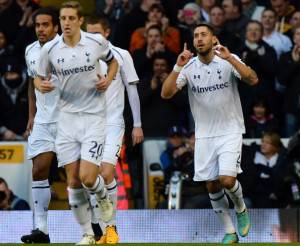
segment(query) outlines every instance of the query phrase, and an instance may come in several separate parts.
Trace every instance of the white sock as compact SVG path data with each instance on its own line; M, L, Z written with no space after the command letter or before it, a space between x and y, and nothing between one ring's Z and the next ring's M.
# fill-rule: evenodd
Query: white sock
M79 224L83 232L83 234L94 235L91 224L91 218L90 205L88 199L88 195L85 190L85 189L81 188L77 189L69 188L68 186L68 191L69 203L71 207L71 209L74 215L76 220Z
M237 213L239 213L243 212L246 208L243 197L242 188L240 183L236 179L235 185L230 189L226 189L226 193L227 193L234 204L234 207Z
M105 187L104 178L103 180L102 176L98 175L96 180L93 186L91 187L87 187L83 184L82 184L85 189L91 193L95 193L96 197L97 202L98 201L106 197L107 195L107 191Z
M225 231L225 233L235 233L235 229L233 225L232 220L229 213L229 205L228 200L224 191L225 190L221 190L220 192L212 194L213 193L209 193L209 195L213 209L217 215L224 227Z
M114 210L112 219L106 224L109 225L116 225L116 218L117 200L117 183L115 179L113 179L113 180L110 184L106 185L106 187L109 197L113 204L113 208Z
M32 195L33 199L34 209L35 227L46 234L48 234L48 230L47 219L48 209L51 197L50 187L49 184L48 179L44 180L38 181L33 181L32 184Z
M94 193L89 193L90 198L91 212L91 220L93 224L98 224L99 222L100 215L99 206Z

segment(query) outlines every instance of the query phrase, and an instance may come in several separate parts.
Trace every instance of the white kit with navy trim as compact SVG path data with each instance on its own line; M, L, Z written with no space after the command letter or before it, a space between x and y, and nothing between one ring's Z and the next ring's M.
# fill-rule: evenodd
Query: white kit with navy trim
M139 80L133 62L132 58L127 50L122 49L114 46L110 43L110 48L119 64L119 68L117 73L111 84L108 88L105 93L106 97L107 109L107 115L106 124L109 125L124 126L123 112L124 108L124 94L125 84L128 85L137 84ZM100 68L102 76L107 74L107 65L104 61L100 61Z
M51 77L51 82L55 85L56 89L48 93L44 94L35 89L37 111L35 117L34 122L39 124L52 123L57 122L58 117L59 89L59 82L57 76L52 74ZM27 66L27 71L29 76L33 78L37 76L38 63L42 47L39 42L40 41L35 41L35 42L27 46L25 52L25 58ZM59 35L55 35L57 36L53 40L54 43L59 39Z
M193 58L184 66L179 75L176 82L178 88L181 89L184 85L188 84L188 92L191 109L195 122L195 132L196 138L201 138L221 136L230 134L243 133L245 132L244 122L239 94L238 91L238 79L240 79L240 75L229 62L215 55L213 59L208 65L201 62L197 56ZM236 55L235 57L240 60Z
M109 47L108 41L101 34L92 34L81 31L81 38L78 44L74 47L70 47L65 44L63 40L63 34L58 40L54 40L44 45L41 51L41 53L38 70L38 75L42 77L47 77L47 75L53 71L57 75L60 82L61 93L60 98L60 110L64 112L73 113L83 112L93 114L101 115L105 118L105 97L103 92L99 92L95 89L95 85L100 79L96 76L100 72L98 59L100 59L107 62L112 60L114 57Z

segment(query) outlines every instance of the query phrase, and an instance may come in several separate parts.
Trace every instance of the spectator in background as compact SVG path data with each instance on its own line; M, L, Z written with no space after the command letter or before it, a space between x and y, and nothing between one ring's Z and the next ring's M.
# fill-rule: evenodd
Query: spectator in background
M9 188L7 182L1 176L0 179L0 210L30 210L29 204L24 200L15 195Z
M31 0L16 0L17 4L21 8L22 12L22 17L19 23L18 33L17 34L15 38L14 36L14 41L15 53L17 54L21 54L20 59L24 60L23 54L25 53L25 49L27 45L35 41L36 36L35 35L33 23L33 19L32 17L39 7L39 5L35 2Z
M145 74L150 73L152 68L151 66L152 60L155 54L158 53L166 53L164 54L170 58L167 59L174 59L175 55L175 54L168 50L166 46L163 41L162 32L161 28L160 27L156 25L151 25L146 31L146 42L143 48L137 49L133 54L133 59L135 64L136 70L139 76L139 77L143 77Z
M246 28L246 38L243 51L242 52L242 60L248 65L254 69L258 75L260 81L257 85L250 87L244 83L240 83L239 87L241 95L241 100L245 115L248 116L250 108L253 102L253 98L257 97L257 96L265 98L270 106L272 108L276 106L275 83L276 69L278 65L276 53L274 49L270 46L262 39L263 35L263 28L261 23L257 21L251 20L248 24Z
M263 134L262 140L260 148L256 150L252 159L256 170L254 192L255 196L252 198L254 202L255 207L260 208L275 208L282 207L285 199L281 199L285 194L280 193L283 186L283 181L284 175L287 169L288 169L288 165L284 149L279 135L275 133L270 132Z
M164 43L168 49L176 54L178 54L180 50L180 34L178 29L174 27L169 26L169 20L164 14L164 9L162 5L158 4L151 5L148 15L148 20L146 23L145 27L141 27L135 30L131 36L131 39L129 51L132 53L137 49L141 48L145 45L146 39L145 34L150 26L155 25L160 26L161 28Z
M0 68L2 68L5 64L6 59L12 54L12 51L13 47L7 43L7 39L5 34L4 31L0 30ZM2 70L1 72L0 70L0 76L1 74Z
M243 14L249 18L249 19L254 20L261 21L261 19L262 13L265 8L264 6L259 6L255 0L242 0L243 12Z
M290 4L290 0L270 0L272 9L276 12L277 16L276 31L285 34L291 29L291 24L290 26L289 22L292 16L295 11L295 7L294 6Z
M161 4L160 0L140 0L141 3L137 5L127 14L125 14L123 18L121 18L117 25L115 29L115 33L111 34L113 35L112 40L111 40L113 44L121 48L129 50L129 47L131 34L139 27L140 27L144 26L147 20L148 14L150 7L154 4Z
M292 29L299 25L300 25L300 10L298 10L294 12L289 22L289 23L292 27Z
M22 10L23 14L22 18L19 23L20 26L32 27L33 25L33 21L32 17L37 9L39 8L39 5L34 2L35 1L27 0L16 0L16 2Z
M281 34L280 32L276 31L276 22L277 16L276 12L272 9L265 9L262 14L263 35L263 40L275 49L278 59L282 53L290 51L292 47L292 43L290 39L285 35Z
M299 128L300 124L300 71L300 25L294 29L294 39L293 37L294 45L292 51L285 53L281 56L279 61L278 78L279 82L285 86L286 86L285 97L285 121L286 135L289 137L293 135Z
M8 43L13 43L19 29L19 23L21 20L23 15L22 10L15 0L0 0L0 29L4 31L6 34Z
M199 6L195 3L186 3L183 8L178 11L178 17L177 15L178 21L178 27L180 31L181 37L181 48L185 42L187 43L189 48L193 48L193 31L196 26L200 23L201 15L201 10Z
M174 160L178 155L179 154L175 152L181 147L185 146L184 142L184 138L187 131L183 128L178 126L172 126L168 131L167 147L162 153L160 157L161 162L164 172L174 164ZM166 179L169 180L170 176Z
M27 82L27 76L25 71L22 66L17 59L13 58L9 58L2 69L3 69L3 75L1 79L0 88L0 124L1 128L0 133L0 140L21 140L25 138L26 129L28 113Z
M168 57L162 53L157 53L153 58L153 65L151 65L152 70L151 73L146 76L142 77L142 79L139 88L141 104L142 122L145 138L158 137L166 137L169 128L183 121L182 119L187 111L187 103L186 94L180 93L171 100L162 99L160 95L161 91L162 85L168 74L170 70L169 65Z
M300 10L296 10L298 11L295 11L289 21L289 23L291 27L289 31L285 33L291 40L293 40L293 36L294 30L299 24L300 26Z
M243 9L241 0L223 0L222 2L222 6L225 12L225 20L226 18L225 26L228 30L232 32L237 34L240 38L244 39L246 27L249 20L250 19L243 14Z
M210 15L209 15L212 8L212 7L216 5L216 0L197 0L199 1L195 1L199 4L200 8L200 12L201 18L200 20L203 22L209 23L210 21Z
M244 135L248 138L261 138L265 132L279 132L279 128L278 121L275 119L273 114L271 113L267 103L264 99L260 98L257 98L253 103L252 109L252 113L246 120L246 135Z
M244 45L242 39L239 38L236 34L229 31L225 26L225 13L223 9L219 6L217 5L213 7L212 8L210 12L210 23L214 28L215 33L220 43L228 48L231 52L235 54L240 55L241 52Z
M105 14L112 23L114 23L117 21L126 14L130 13L133 7L133 4L131 0L96 0L96 10L97 14Z

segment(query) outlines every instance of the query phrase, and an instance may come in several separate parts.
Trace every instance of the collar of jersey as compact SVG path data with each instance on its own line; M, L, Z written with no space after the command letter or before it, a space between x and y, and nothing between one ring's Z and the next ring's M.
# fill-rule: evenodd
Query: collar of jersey
M221 58L216 55L215 55L213 59L210 64L206 64L201 62L199 58L200 57L196 57L196 64L198 68L199 66L199 68L203 66L208 66L213 63L219 63L221 59Z
M84 46L86 43L86 36L85 32L81 30L80 32L80 36L81 36L80 40L77 44L77 45L75 46L80 45ZM63 33L60 37L59 48L66 48L70 46L66 45L63 39Z

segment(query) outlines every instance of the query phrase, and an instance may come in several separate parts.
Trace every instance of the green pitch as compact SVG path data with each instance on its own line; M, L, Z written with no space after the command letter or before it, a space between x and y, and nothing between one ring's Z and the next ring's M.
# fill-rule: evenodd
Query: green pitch
M124 246L220 246L225 244L215 243L121 243L117 245ZM300 243L239 243L240 245L251 246L300 246ZM73 244L34 244L34 246L44 246L48 245L60 246L64 246L75 245ZM20 245L24 246L24 244L0 244L0 245L11 246L16 246Z

